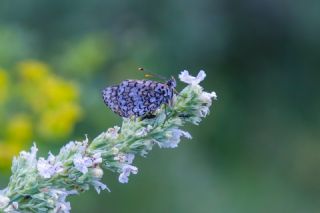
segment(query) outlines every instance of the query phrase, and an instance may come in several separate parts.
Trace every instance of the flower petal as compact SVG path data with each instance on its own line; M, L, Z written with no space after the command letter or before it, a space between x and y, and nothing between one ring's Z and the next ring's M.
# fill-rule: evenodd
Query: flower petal
M203 81L206 76L205 72L202 70L200 70L197 76L198 77L191 76L187 70L182 71L179 75L179 78L181 81L191 85L197 85L202 81Z

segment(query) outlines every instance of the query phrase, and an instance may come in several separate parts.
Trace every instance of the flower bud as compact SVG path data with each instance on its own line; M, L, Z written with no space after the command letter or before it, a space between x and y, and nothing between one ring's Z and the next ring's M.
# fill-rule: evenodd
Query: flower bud
M104 173L102 169L99 167L95 167L97 168L93 168L91 172L92 172L92 176L98 179L101 179L102 178Z
M4 208L5 207L9 204L10 200L8 197L1 195L0 196L0 208Z

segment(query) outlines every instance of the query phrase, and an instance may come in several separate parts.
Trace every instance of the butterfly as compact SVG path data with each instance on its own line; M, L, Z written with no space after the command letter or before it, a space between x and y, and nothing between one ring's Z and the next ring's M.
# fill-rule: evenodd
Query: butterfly
M160 108L162 104L171 105L175 90L176 82L173 77L164 83L151 80L124 80L118 85L111 86L107 87L102 90L102 96L105 104L114 112L122 117L128 118L133 116L136 117L147 117L153 114L156 110Z

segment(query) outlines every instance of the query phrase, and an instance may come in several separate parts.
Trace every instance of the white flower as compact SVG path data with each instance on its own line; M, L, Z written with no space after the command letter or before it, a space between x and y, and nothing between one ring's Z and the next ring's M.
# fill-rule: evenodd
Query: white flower
M20 212L16 210L19 208L18 202L12 202L11 205L10 205L5 209L4 210L5 213L18 213Z
M37 160L36 161L36 156L38 151L38 147L37 149L35 142L31 148L31 151L30 152L26 152L24 151L20 152L20 157L24 159L28 162L29 165L34 164Z
M49 152L49 156L47 160L43 159L45 158L40 158L37 163L37 169L41 177L42 176L44 178L50 178L56 174L59 173L63 171L63 167L61 162L55 162L55 156L50 153Z
M10 200L8 197L1 195L0 196L0 208L4 208L5 207L9 204Z
M75 190L73 190L67 191L67 190L63 188L64 189L53 189L51 188L49 192L49 194L54 200L59 201L63 201L68 197L66 196L78 194L79 193Z
M118 154L118 155L113 158L117 161L122 164L120 166L121 170L121 174L119 176L119 182L123 183L127 183L128 182L128 178L131 173L133 174L137 174L138 170L138 168L134 166L130 165L132 164L135 157L135 155L131 153L125 153L127 154L121 153Z
M77 153L74 157L73 162L75 166L76 169L84 174L86 174L88 171L88 167L89 167L93 166L93 162L92 159L86 156L83 157L81 154Z
M37 169L41 177L42 176L44 178L50 178L52 175L51 166L44 158L40 158L38 161L37 165Z
M209 92L201 92L201 94L199 96L199 100L203 103L202 105L198 107L198 116L201 117L206 117L209 113L210 112L209 107L210 107L212 103L212 99L216 100L217 97L215 92L207 93Z
M187 70L185 70L180 73L182 74L179 74L179 77L181 81L191 85L197 85L202 81L203 81L206 76L205 72L202 70L201 69L197 76L198 77L191 76Z
M74 164L76 169L84 174L85 174L88 172L88 168L91 167L99 165L103 160L100 152L96 152L92 157L84 156L81 155L83 154L78 153L74 155L73 162Z
M101 163L102 163L101 153L99 152L95 153L92 157L92 159L93 165L97 165Z
M94 187L98 194L100 194L100 191L103 190L109 190L107 191L111 192L109 188L104 184L101 182L97 180L93 180L92 183Z
M211 105L212 101L212 97L215 101L217 98L217 96L215 92L214 91L210 93L206 92L202 92L199 97L200 100L205 103Z
M81 142L79 141L72 141L70 142L60 149L60 151L59 155L68 155L68 154L73 152L84 153L87 148L88 144L88 138L86 134L86 139Z
M199 113L200 117L206 117L209 113L210 111L208 106L202 106L201 108L200 106Z
M171 130L168 135L167 140L163 142L158 142L159 147L162 148L176 148L178 145L181 139L181 136L185 137L189 139L193 138L192 137L188 132L180 130L181 129L176 128L172 130Z
M179 76L180 80L191 85L192 85L192 87L188 89L192 91L196 95L197 99L196 101L197 105L195 108L194 115L191 119L191 122L196 125L198 125L201 120L201 118L206 117L209 113L209 107L210 107L212 103L212 99L215 100L217 99L217 95L214 91L210 93L203 91L203 89L199 84L206 76L205 72L201 69L200 71L196 77L190 75L188 71L184 70ZM173 142L172 144L168 146L168 144L164 144L164 146L172 147L172 148L177 146ZM174 141L176 142L180 141L178 140L179 141Z
M132 164L133 161L135 157L134 154L130 153L126 153L126 154L121 153L119 154L115 157L115 160L117 160L121 163Z
M128 183L128 178L132 172L132 174L137 174L138 172L138 168L134 166L126 164L124 164L122 168L122 170L121 174L120 174L118 179L120 183Z
M143 137L147 135L150 131L151 129L152 131L152 126L150 125L146 126L148 127L143 127L138 130L137 129L136 136L141 137Z
M105 137L108 138L115 139L119 136L118 131L119 133L120 127L118 126L114 126L113 128L109 128L105 134Z
M71 209L70 203L66 201L67 196L77 194L79 193L75 190L72 190L68 191L64 189L50 189L49 194L55 201L55 207L54 212L57 213L69 213Z
M71 207L70 202L58 202L57 201L56 206L54 210L54 213L69 213L71 209Z
M133 161L135 157L134 154L130 153L125 154L123 153L119 153L118 155L114 157L114 160L119 161L121 163L132 164Z
M127 153L125 156L125 162L129 164L133 164L132 163L135 157L135 155L131 153Z
M60 151L59 155L68 155L71 151L75 151L76 150L76 146L75 142L71 141L68 143L60 149Z

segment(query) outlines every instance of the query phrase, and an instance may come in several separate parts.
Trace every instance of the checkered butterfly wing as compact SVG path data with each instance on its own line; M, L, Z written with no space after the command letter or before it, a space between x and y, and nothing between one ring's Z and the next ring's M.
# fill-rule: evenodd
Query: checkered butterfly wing
M152 113L159 108L162 104L166 103L167 104L172 97L173 93L172 89L165 84L149 80L124 80L120 85L111 87L107 87L103 92L103 97L104 101L109 108L113 111L118 114L122 117L129 117L133 116L140 117Z
M119 115L123 117L123 115L119 107L118 100L118 86L109 86L111 87L106 87L103 91L102 89L102 94L104 102L112 111Z

